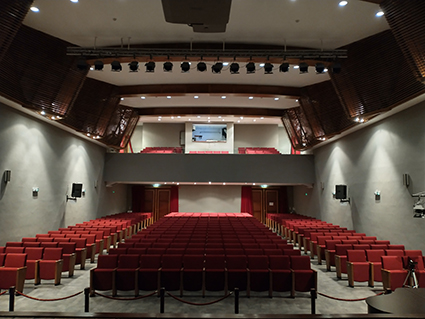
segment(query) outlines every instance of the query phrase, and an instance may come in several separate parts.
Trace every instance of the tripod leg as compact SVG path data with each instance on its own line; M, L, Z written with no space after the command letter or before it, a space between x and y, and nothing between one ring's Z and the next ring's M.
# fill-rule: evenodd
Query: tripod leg
M412 272L413 284L413 288L419 288L415 272Z

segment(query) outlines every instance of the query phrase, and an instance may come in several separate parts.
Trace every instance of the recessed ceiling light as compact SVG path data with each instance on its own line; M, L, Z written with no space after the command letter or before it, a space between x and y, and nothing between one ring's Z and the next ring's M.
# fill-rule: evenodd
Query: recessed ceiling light
M347 5L348 3L348 1L340 1L339 3L339 7L340 5L342 7Z
M223 66L228 66L229 64L229 62L223 62Z
M44 110L42 111L41 112L41 113L39 114L44 115L46 114Z
M236 121L239 123L240 123L240 120Z
M141 99L146 99L146 97L145 96L141 96Z
M224 183L223 181L223 185L226 185L225 181Z
M254 122L256 122L256 119L253 119Z
M263 117L259 118L262 120L265 118Z
M125 99L123 98L120 99L121 101Z
M218 116L218 118L222 118L222 116Z
M208 124L209 123L212 121L208 120Z
M171 99L171 96L167 96L167 99Z
M174 116L171 116L171 119L174 119Z
M194 98L197 99L200 97L196 95L195 94Z
M211 184L211 181L209 181L209 184Z
M260 63L259 65L260 67L264 67L265 65L265 63Z
M248 98L251 100L254 98L251 96Z
M379 11L376 13L376 17L381 17L385 14L384 13L383 11Z
M197 118L201 118L201 116L197 116Z
M224 121L224 119L221 120Z
M33 12L39 12L40 11L39 8L38 8L34 6L29 9Z
M178 116L176 117L180 119L181 117L182 116Z
M299 65L296 65L292 68L297 69L299 68Z
M223 96L220 98L225 99L226 99L226 96Z
M191 121L191 118L187 119L190 121Z
M252 185L255 185L255 183L252 183Z
M280 99L277 97L273 99L276 101L278 101Z
M69 0L74 3L78 3L79 0Z
M208 121L210 118L211 117L208 117Z
M158 117L158 121L161 121L163 119L159 118Z
M241 116L240 119L243 119L245 117Z

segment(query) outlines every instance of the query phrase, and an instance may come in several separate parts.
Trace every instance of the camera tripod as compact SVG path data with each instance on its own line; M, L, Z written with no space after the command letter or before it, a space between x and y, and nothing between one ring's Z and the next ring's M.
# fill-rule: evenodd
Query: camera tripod
M405 279L402 287L419 288L417 278L415 273L415 269L414 268L410 268L408 271L407 275ZM414 284L412 285L408 285L412 283Z

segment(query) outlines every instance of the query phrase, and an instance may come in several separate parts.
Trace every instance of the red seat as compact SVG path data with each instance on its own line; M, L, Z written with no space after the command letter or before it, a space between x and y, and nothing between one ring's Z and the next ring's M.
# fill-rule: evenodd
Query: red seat
M91 234L81 234L81 238L85 238L86 240L86 257L88 260L89 258L91 263L94 263L95 259L96 249L96 236Z
M291 296L295 298L295 291L304 292L310 291L314 287L317 291L317 273L315 270L311 269L310 260L309 256L290 256L290 260L292 272L292 285Z
M109 250L109 254L112 255L120 255L127 254L128 248L121 247L123 248L112 248Z
M247 289L247 261L245 255L227 255L226 258L227 280L227 287L229 290L233 290L238 287L241 292Z
M390 256L398 256L402 257L406 254L404 254L404 250L387 249L385 251L385 255Z
M71 242L75 242L76 244L76 250L75 248L76 255L75 265L80 265L80 269L85 269L85 264L87 256L87 239L85 238L71 238Z
M320 265L322 264L322 260L325 260L325 256L326 242L327 240L331 240L333 239L332 236L328 235L324 235L326 236L317 236L316 253L318 257L318 264Z
M23 292L24 285L26 274L27 267L26 266L27 254L17 254L11 253L5 255L4 264L0 269L0 289L8 289L11 287L15 287L16 291Z
M127 251L128 254L135 254L139 255L147 253L146 252L146 248L128 248ZM113 249L112 247L111 249Z
M365 250L366 254L367 260L370 264L370 270L372 277L373 281L383 282L382 281L382 275L381 270L382 266L381 261L381 256L384 256L385 254L384 250L373 249L371 250Z
M341 279L343 273L346 274L347 272L346 259L347 261L347 250L351 250L353 245L349 244L338 244L336 245L335 246L335 262L337 278Z
M290 291L292 290L292 272L290 268L290 260L289 256L269 255L270 281L270 285L269 296L272 297L272 292L275 291L279 292Z
M341 244L341 240L337 240L334 239L330 240L326 240L325 243L326 247L325 251L326 267L329 272L331 270L331 266L335 266L335 245L337 244Z
M301 255L301 251L298 249L283 249L282 251L283 255L294 256L299 256Z
M147 254L145 255L140 255L140 266L138 274L138 286L139 290L150 291L155 290L159 290L160 286L159 278L159 273L161 266L161 261L162 255L151 255Z
M181 279L182 283L181 288L180 295L183 295L183 290L192 291L199 291L203 290L204 284L204 270L203 272L204 266L204 255L198 254L200 255L184 255L183 260L182 277Z
M6 242L5 248L6 246L6 248L11 247L23 247L23 242Z
M39 283L39 262L42 258L43 256L44 248L42 247L28 247L24 250L27 255L27 260L26 264L27 268L26 275L25 279L34 279L34 283L37 284Z
M20 254L24 253L25 247L9 246L8 248L6 245L5 252L7 254L13 253L16 254Z
M251 291L270 291L270 282L269 265L269 261L268 256L262 255L247 255L248 263L248 272L247 293L248 297Z
M53 248L45 247L43 254L43 258L39 264L39 269L40 279L46 280L50 280L54 279L54 284L56 285L60 284L61 278L61 274L63 266L63 258L62 254L63 250L62 248Z
M205 296L205 290L210 291L219 291L224 290L225 294L227 294L226 277L226 265L225 254L219 255L205 255L205 260L204 269L205 273L204 282L205 282L204 287L203 296Z
M389 289L393 291L397 288L402 287L404 283L408 273L408 271L403 268L403 261L401 256L381 256L382 268L382 278L384 289L385 290Z
M365 250L347 250L347 271L349 286L354 288L354 281L361 282L369 281L369 286L373 286L373 279L370 270L370 265L366 258Z
M98 262L97 267L90 270L90 295L94 295L95 291L96 290L104 291L109 290L116 292L115 283L115 272L118 265L118 255L100 255L98 258Z
M63 263L62 272L64 272L68 271L68 276L71 277L74 275L74 271L76 262L76 243L74 242L59 242L58 247L62 248L63 250Z
M175 255L169 254L164 254L162 257L162 264L160 274L160 281L161 287L163 287L167 290L181 290L181 281L182 259L182 255L180 254Z
M135 296L138 296L138 283L139 261L140 257L141 256L137 255L122 254L118 256L118 266L116 270L115 277L115 286L116 290L113 294L114 296L118 290L124 291L135 290Z

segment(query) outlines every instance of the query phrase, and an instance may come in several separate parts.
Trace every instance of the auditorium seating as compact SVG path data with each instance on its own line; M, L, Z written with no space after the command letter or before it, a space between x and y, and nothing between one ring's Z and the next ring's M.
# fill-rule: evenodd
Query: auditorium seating
M146 147L139 153L152 153L169 154L174 153L181 154L182 152L182 148L180 147Z
M114 255L100 255L98 258L97 267L90 270L90 295L94 296L95 290L103 291L111 290L114 294L116 290L115 283L115 273L118 266L118 256Z
M59 285L61 281L61 276L63 265L63 248L52 248L46 247L44 250L42 259L39 263L39 279L48 280L54 280L54 285Z
M384 290L389 289L393 291L397 288L402 287L405 281L408 271L404 269L403 264L403 260L401 256L381 256L382 268L382 278Z
M4 255L4 260L3 265L0 269L0 289L8 289L11 287L15 287L16 291L23 292L27 268L26 265L27 258L27 254L17 253L9 253Z
M373 286L373 272L370 272L370 265L366 257L365 250L361 249L356 250L347 250L347 271L349 286L354 288L354 282L363 282L367 281L369 284L369 286Z

